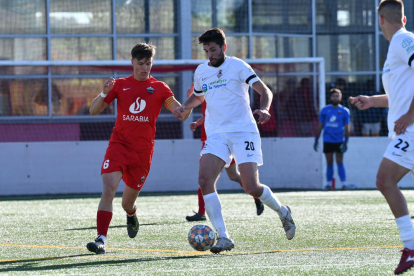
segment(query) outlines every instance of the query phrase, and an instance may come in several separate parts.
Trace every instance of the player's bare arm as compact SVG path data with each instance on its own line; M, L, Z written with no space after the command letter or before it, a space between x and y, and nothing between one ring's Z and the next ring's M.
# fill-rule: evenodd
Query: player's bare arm
M193 94L183 103L184 104L177 106L178 105L174 105L176 108L172 111L174 116L179 119L182 120L186 120L188 117L189 116L185 117L186 112L188 112L190 110L191 113L191 110L201 104L204 100L204 96L197 96Z
M271 103L272 101L273 95L269 88L260 80L258 81L257 81L252 85L253 89L261 95L260 100L260 109L258 109L254 110L253 114L258 114L259 116L258 124L263 124L267 122L269 120L271 116L269 112Z
M89 109L91 115L96 115L102 112L108 105L104 100L104 99L108 93L112 90L115 83L115 79L113 78L109 78L104 84L102 92L91 102L91 105Z
M202 117L196 121L191 123L190 125L190 129L193 131L195 131L196 128L201 125L204 124L205 117Z
M404 134L408 126L410 126L413 122L414 124L414 98L411 103L410 107L407 113L403 115L396 121L395 120L394 131L398 134Z
M351 104L355 105L358 109L363 110L370 109L368 108L375 107L388 107L388 97L387 95L383 95L367 96L360 95L356 97L350 97L349 99L351 103Z

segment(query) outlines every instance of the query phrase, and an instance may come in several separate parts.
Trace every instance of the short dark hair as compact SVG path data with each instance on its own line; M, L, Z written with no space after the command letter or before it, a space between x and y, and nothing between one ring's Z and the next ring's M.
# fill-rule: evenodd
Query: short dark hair
M340 95L342 95L342 93L340 89L336 88L333 88L329 90L330 97L333 95L331 94L338 93Z
M199 44L207 44L211 42L215 42L217 44L221 47L225 44L226 44L226 37L224 33L221 29L217 28L213 28L206 31L198 37L198 40Z
M145 58L149 59L153 57L155 55L155 51L156 47L150 43L139 43L135 45L131 51L131 55L132 59L136 59L135 58L138 60Z
M392 24L395 24L402 23L402 19L404 16L404 5L402 1L400 0L382 0L379 4L377 8L377 10L378 14L382 16L386 21Z

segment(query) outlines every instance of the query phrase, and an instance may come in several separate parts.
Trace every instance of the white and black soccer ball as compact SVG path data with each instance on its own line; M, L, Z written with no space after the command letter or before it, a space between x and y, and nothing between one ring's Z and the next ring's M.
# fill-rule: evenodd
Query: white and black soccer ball
M211 226L206 225L198 224L200 225L196 225L191 228L188 234L188 241L192 248L193 248L198 251L205 251L210 249L214 244L216 236L214 231Z

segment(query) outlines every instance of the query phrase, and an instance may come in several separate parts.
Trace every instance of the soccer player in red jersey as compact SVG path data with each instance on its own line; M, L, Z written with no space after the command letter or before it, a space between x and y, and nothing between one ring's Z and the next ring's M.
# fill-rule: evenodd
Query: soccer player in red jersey
M144 43L139 43L131 50L133 73L130 77L117 79L109 78L105 83L102 92L92 102L90 108L91 115L100 114L116 97L118 113L101 169L103 184L103 190L97 213L97 231L98 235L95 241L87 244L87 249L97 254L105 254L105 242L113 210L112 203L121 179L126 183L122 199L122 206L127 214L127 228L129 237L134 239L139 229L139 224L136 214L137 207L136 200L149 174L154 147L154 140L156 128L156 121L163 105L172 112L181 105L175 98L173 93L165 83L157 80L150 75L155 53L155 46ZM188 118L191 113L190 109L184 117Z
M186 216L186 221L206 221L205 210L205 204L202 192L200 186L198 189L198 212L191 216ZM202 126L200 140L203 142L202 147L203 148L207 139L207 137L204 126L204 122L206 106L205 100L202 104L202 112L203 116L195 122L192 122L190 125L191 130L194 131L198 126ZM237 182L243 187L240 174L237 169L235 164L235 160L233 159L230 164L230 165L226 170L228 176L230 180ZM261 215L264 210L264 205L259 198L254 197L256 208L257 216ZM188 97L192 95L192 90L191 93Z

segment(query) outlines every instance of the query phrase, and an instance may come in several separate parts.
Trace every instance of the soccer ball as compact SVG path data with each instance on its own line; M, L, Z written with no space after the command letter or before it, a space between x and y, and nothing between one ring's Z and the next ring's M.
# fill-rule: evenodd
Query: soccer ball
M211 226L206 225L198 224L200 225L196 225L191 228L188 234L188 241L192 248L193 248L198 251L205 251L210 249L214 244L215 240L215 236L216 236L214 231Z

